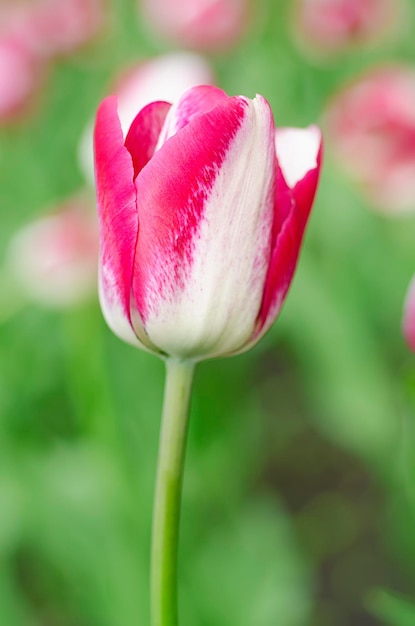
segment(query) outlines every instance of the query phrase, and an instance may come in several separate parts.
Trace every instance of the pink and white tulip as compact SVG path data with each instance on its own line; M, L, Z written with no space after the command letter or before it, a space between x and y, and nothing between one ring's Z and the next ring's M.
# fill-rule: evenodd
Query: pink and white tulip
M298 0L295 4L293 23L294 34L300 46L312 52L327 56L345 51L355 46L368 45L382 40L394 34L403 23L404 10L405 6L403 0Z
M104 316L114 332L128 342L161 355L194 360L235 353L248 349L267 331L279 312L292 279L304 231L318 183L321 155L321 135L318 128L275 130L271 108L264 98L230 97L216 87L200 86L187 90L176 103L154 102L139 111L125 136L122 130L115 97L105 98L98 110L95 129L95 160L101 248L100 271L100 295Z
M96 292L98 248L98 225L92 214L89 200L79 196L67 201L53 212L25 225L11 240L7 253L6 261L8 272L14 279L22 295L45 306L53 308L62 308L74 305L86 299Z
M379 210L391 214L402 213L415 210L415 106L415 70L403 66L387 66L374 69L343 88L334 98L327 108L325 119L325 128L328 143L341 168L355 181L359 184L370 203Z
M415 276L409 286L405 300L402 326L403 334L409 348L415 353Z
M207 50L214 51L231 47L241 38L245 31L249 22L249 0L186 0L139 0L142 14L149 27L162 36L182 47L198 50Z

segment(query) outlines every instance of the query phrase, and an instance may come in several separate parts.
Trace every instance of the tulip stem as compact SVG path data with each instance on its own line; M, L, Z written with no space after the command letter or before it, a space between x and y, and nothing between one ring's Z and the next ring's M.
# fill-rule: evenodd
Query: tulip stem
M179 525L181 498L181 493L190 400L194 364L167 358L166 363L166 377L160 440L153 518L151 561L151 626L178 626L178 609L177 576Z

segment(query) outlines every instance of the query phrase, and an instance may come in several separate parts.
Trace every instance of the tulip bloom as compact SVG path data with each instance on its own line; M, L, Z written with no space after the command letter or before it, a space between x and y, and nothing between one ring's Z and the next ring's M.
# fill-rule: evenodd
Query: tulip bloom
M415 276L411 282L409 286L407 294L405 299L404 310L402 325L403 334L409 348L415 353Z
M98 111L95 130L95 166L101 234L100 292L103 311L109 326L123 339L160 355L192 360L236 353L249 348L266 332L280 311L293 275L305 227L316 189L320 169L321 137L318 128L275 130L272 112L265 98L229 97L216 87L200 86L187 90L174 106L156 101L139 111L124 138L114 97L105 98Z

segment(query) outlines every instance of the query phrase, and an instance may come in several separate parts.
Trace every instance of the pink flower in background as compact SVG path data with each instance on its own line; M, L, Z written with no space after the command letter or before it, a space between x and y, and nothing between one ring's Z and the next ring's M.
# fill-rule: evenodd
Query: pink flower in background
M126 134L137 112L146 105L157 100L176 101L184 91L191 87L202 84L213 84L214 80L212 69L210 65L202 56L189 52L176 52L153 58L135 65L126 70L116 78L113 91L118 97L118 113L123 131Z
M40 93L52 57L73 52L80 46L88 42L102 27L104 14L102 0L7 0L0 5L0 124L26 112L30 107L34 94Z
M44 54L50 56L70 54L89 42L100 33L105 22L105 13L103 0L36 0L36 4L33 10L33 26L36 36L36 46Z
M29 49L22 40L12 37L4 37L0 35L0 124L5 123L29 110L35 96L43 83L46 69L42 60Z
M150 27L157 33L181 46L198 50L208 50L213 51L230 47L238 41L246 30L249 20L249 0L190 0L139 0L142 15Z
M352 46L377 42L394 33L398 25L402 24L403 10L404 6L402 0L298 0L295 6L293 24L295 36L301 46L322 53L330 54L346 50Z
M72 53L95 37L102 28L105 20L104 0L6 0L0 7L0 32L6 32L25 43L26 47L34 54L40 55L47 59L54 56Z
M415 70L400 66L386 66L373 70L341 89L329 105L325 117L325 125L328 142L341 167L361 186L369 201L380 210L391 213L405 212L415 209Z
M188 88L201 84L212 84L214 80L213 73L210 65L202 56L189 52L178 52L159 56L138 63L124 70L114 81L108 92L118 95L118 113L123 132L125 136L138 110L142 109L146 104L159 100L174 102ZM86 129L81 139L79 150L79 161L82 170L88 181L94 182L93 161L93 138L93 123L91 122Z
M31 299L49 307L63 307L75 304L96 293L98 246L98 225L91 210L91 202L81 197L76 197L57 207L54 213L41 217L26 225L15 235L8 248L6 262L9 271L16 280L22 294Z
M200 86L187 90L173 106L163 102L153 102L139 112L125 136L118 116L116 97L106 98L98 109L95 131L95 158L101 246L100 279L100 300L106 320L114 332L126 341L155 353L196 360L243 351L255 343L268 329L278 314L292 279L304 231L315 193L320 170L321 132L314 126L304 129L275 129L271 109L264 98L229 97L216 87Z
M415 276L411 282L409 286L405 301L403 317L402 324L403 333L407 343L410 349L415 353Z

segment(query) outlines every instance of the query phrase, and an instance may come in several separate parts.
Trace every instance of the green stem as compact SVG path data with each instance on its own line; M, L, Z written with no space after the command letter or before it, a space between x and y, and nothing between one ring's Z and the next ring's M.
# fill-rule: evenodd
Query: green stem
M194 364L170 359L166 363L166 378L158 462L153 518L153 526L151 560L151 626L178 626L177 573L179 525L181 497L181 491L185 452L190 397L193 376Z

